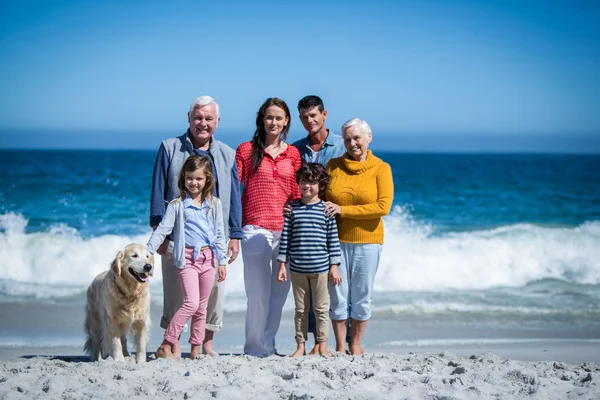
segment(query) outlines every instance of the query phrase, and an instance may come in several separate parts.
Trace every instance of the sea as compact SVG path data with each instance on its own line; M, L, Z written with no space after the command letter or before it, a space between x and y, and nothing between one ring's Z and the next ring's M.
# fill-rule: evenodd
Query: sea
M385 242L374 288L372 324L365 337L366 346L396 347L435 344L522 342L541 340L573 340L598 342L600 347L600 155L395 153L374 151L393 168L394 196L392 212L384 218ZM0 150L0 346L54 345L82 345L83 339L82 323L86 288L97 274L107 269L118 251L131 242L145 244L150 235L149 200L155 151L29 150ZM225 328L231 349L242 349L246 303L241 257L229 267L225 305ZM162 331L158 326L163 299L159 257L151 284L155 344L160 342ZM293 348L293 297L289 295L278 340Z

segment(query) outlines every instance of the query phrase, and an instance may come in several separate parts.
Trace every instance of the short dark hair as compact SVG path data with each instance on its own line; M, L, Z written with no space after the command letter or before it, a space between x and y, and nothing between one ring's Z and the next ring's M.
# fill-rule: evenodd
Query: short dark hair
M317 96L313 95L308 95L301 99L298 103L298 111L300 112L301 109L311 109L314 107L318 107L319 111L322 112L324 111L324 104L321 98Z
M306 182L315 183L319 183L319 198L323 199L329 182L329 177L327 172L321 164L317 163L304 163L298 170L296 173L296 182L299 183L301 179Z

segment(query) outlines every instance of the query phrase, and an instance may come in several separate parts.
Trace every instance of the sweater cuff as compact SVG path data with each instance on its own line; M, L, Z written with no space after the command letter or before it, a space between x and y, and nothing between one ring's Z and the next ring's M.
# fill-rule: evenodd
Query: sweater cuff
M285 263L287 262L287 256L284 254L279 254L277 258L277 261Z
M340 265L341 263L341 257L339 256L333 256L335 257L330 257L330 265Z
M162 216L155 215L151 215L153 216L150 216L150 226L153 227L157 225L159 225L162 220Z
M242 233L242 228L238 227L230 227L229 232L229 238L232 239L239 239L241 240L243 236Z

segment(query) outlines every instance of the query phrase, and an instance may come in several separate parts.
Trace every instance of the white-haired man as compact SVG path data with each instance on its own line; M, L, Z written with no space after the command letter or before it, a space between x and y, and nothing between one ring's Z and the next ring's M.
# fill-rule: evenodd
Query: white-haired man
M239 251L239 241L242 237L241 222L241 204L239 190L237 166L235 160L235 150L212 137L220 121L219 106L211 96L199 96L191 105L188 115L189 129L181 136L165 140L160 144L154 167L152 185L150 216L150 225L155 229L162 219L168 203L179 195L177 184L179 172L184 161L193 153L211 158L216 183L214 195L220 198L223 208L225 235L229 238L227 255L230 264L237 258ZM173 242L168 237L157 252L161 254L164 298L161 325L165 330L171 319L184 302L178 275L172 258ZM207 309L205 338L203 344L203 353L213 356L219 355L213 350L213 335L222 328L223 312L224 282L218 282L216 278L209 299ZM173 346L173 354L181 356L181 348L179 342Z

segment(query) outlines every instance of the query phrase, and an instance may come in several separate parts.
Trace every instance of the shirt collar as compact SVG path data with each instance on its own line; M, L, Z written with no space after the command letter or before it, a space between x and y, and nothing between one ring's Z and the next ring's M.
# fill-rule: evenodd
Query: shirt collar
M185 139L190 149L194 150L195 148L190 138L190 129L188 128L185 135ZM210 152L213 146L214 138L212 135L209 139L209 147L206 151Z
M333 134L334 136L334 134L330 129L326 129L328 134L324 143L323 142L323 146L335 146ZM309 136L308 134L304 139L304 144L303 142L304 147L310 147Z
M197 205L191 198L189 194L187 194L183 201L185 209L186 208L191 208L202 209L204 205L204 203L200 206Z

